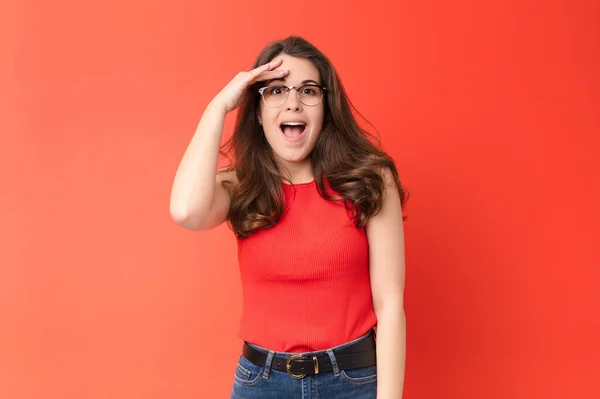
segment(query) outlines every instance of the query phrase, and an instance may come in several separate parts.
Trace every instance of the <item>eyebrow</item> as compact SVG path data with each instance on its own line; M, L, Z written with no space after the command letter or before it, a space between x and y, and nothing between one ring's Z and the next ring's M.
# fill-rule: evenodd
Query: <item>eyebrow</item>
M311 79L305 80L304 80L299 84L302 85L309 83L313 83L317 85L319 85L319 83L317 81ZM267 85L271 84L272 82L279 81L284 82L287 80L284 78L275 78L277 79L272 79L267 82Z

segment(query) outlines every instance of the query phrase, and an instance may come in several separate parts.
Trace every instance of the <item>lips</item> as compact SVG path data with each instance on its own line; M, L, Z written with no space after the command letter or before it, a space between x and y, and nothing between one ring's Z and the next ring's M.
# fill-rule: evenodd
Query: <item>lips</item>
M303 137L306 130L306 123L302 122L297 122L285 122L280 125L280 129L285 138L289 141L298 141Z

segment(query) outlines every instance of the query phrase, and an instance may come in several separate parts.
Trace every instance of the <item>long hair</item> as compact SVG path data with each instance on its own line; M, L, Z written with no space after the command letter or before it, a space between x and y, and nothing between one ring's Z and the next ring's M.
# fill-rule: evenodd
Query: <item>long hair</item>
M284 39L270 43L261 52L254 63L253 69L269 62L282 53L291 56L309 60L318 69L323 85L328 88L324 98L324 115L323 126L310 157L313 173L319 194L328 201L340 200L326 190L325 179L331 189L342 198L342 202L350 212L356 227L364 227L369 219L381 210L385 188L382 171L387 168L392 173L403 206L408 199L408 193L401 185L396 167L391 157L381 150L379 140L359 126L352 113L352 109L359 113L349 100L336 71L325 55L302 37L291 36ZM221 148L221 153L232 161L226 170L235 171L238 182L234 187L229 180L222 183L230 192L231 202L227 220L237 237L247 237L253 232L276 225L282 214L285 200L282 181L286 179L279 169L274 159L271 148L257 119L260 105L260 95L257 90L265 83L258 82L248 87L240 105L232 138ZM374 138L378 145L374 145L368 138Z

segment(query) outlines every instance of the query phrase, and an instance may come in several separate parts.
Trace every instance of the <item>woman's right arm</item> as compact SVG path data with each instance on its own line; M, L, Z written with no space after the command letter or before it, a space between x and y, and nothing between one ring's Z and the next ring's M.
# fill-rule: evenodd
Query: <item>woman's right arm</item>
M189 144L179 165L172 188L170 204L170 213L173 220L180 226L194 230L206 230L217 226L226 220L230 202L228 191L222 186L221 181L225 178L232 178L221 173L217 174L218 157L224 122L227 111L223 105L213 100L207 107Z
M240 105L243 94L248 86L255 82L285 76L289 72L285 70L272 70L282 64L282 60L278 59L248 72L240 72L209 104L205 110L192 139L187 148L177 170L172 188L170 202L170 213L172 218L178 225L193 230L207 230L215 227L226 221L230 203L229 191L222 184L222 180L230 180L234 184L238 183L234 172L217 172L219 152L225 117L227 113L235 109Z

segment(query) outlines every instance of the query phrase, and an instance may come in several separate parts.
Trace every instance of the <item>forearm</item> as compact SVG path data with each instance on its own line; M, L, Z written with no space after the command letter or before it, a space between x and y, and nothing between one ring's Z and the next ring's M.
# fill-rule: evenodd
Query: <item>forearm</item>
M171 193L170 206L171 214L181 219L185 219L190 215L207 213L212 205L215 188L215 183L220 145L226 112L223 106L211 102L205 110L203 115L180 163L174 181Z
M401 304L397 306L392 306L382 311L378 318L376 341L377 341L376 351L377 357L377 399L401 399L403 390L405 370L406 348L406 322L405 313Z

